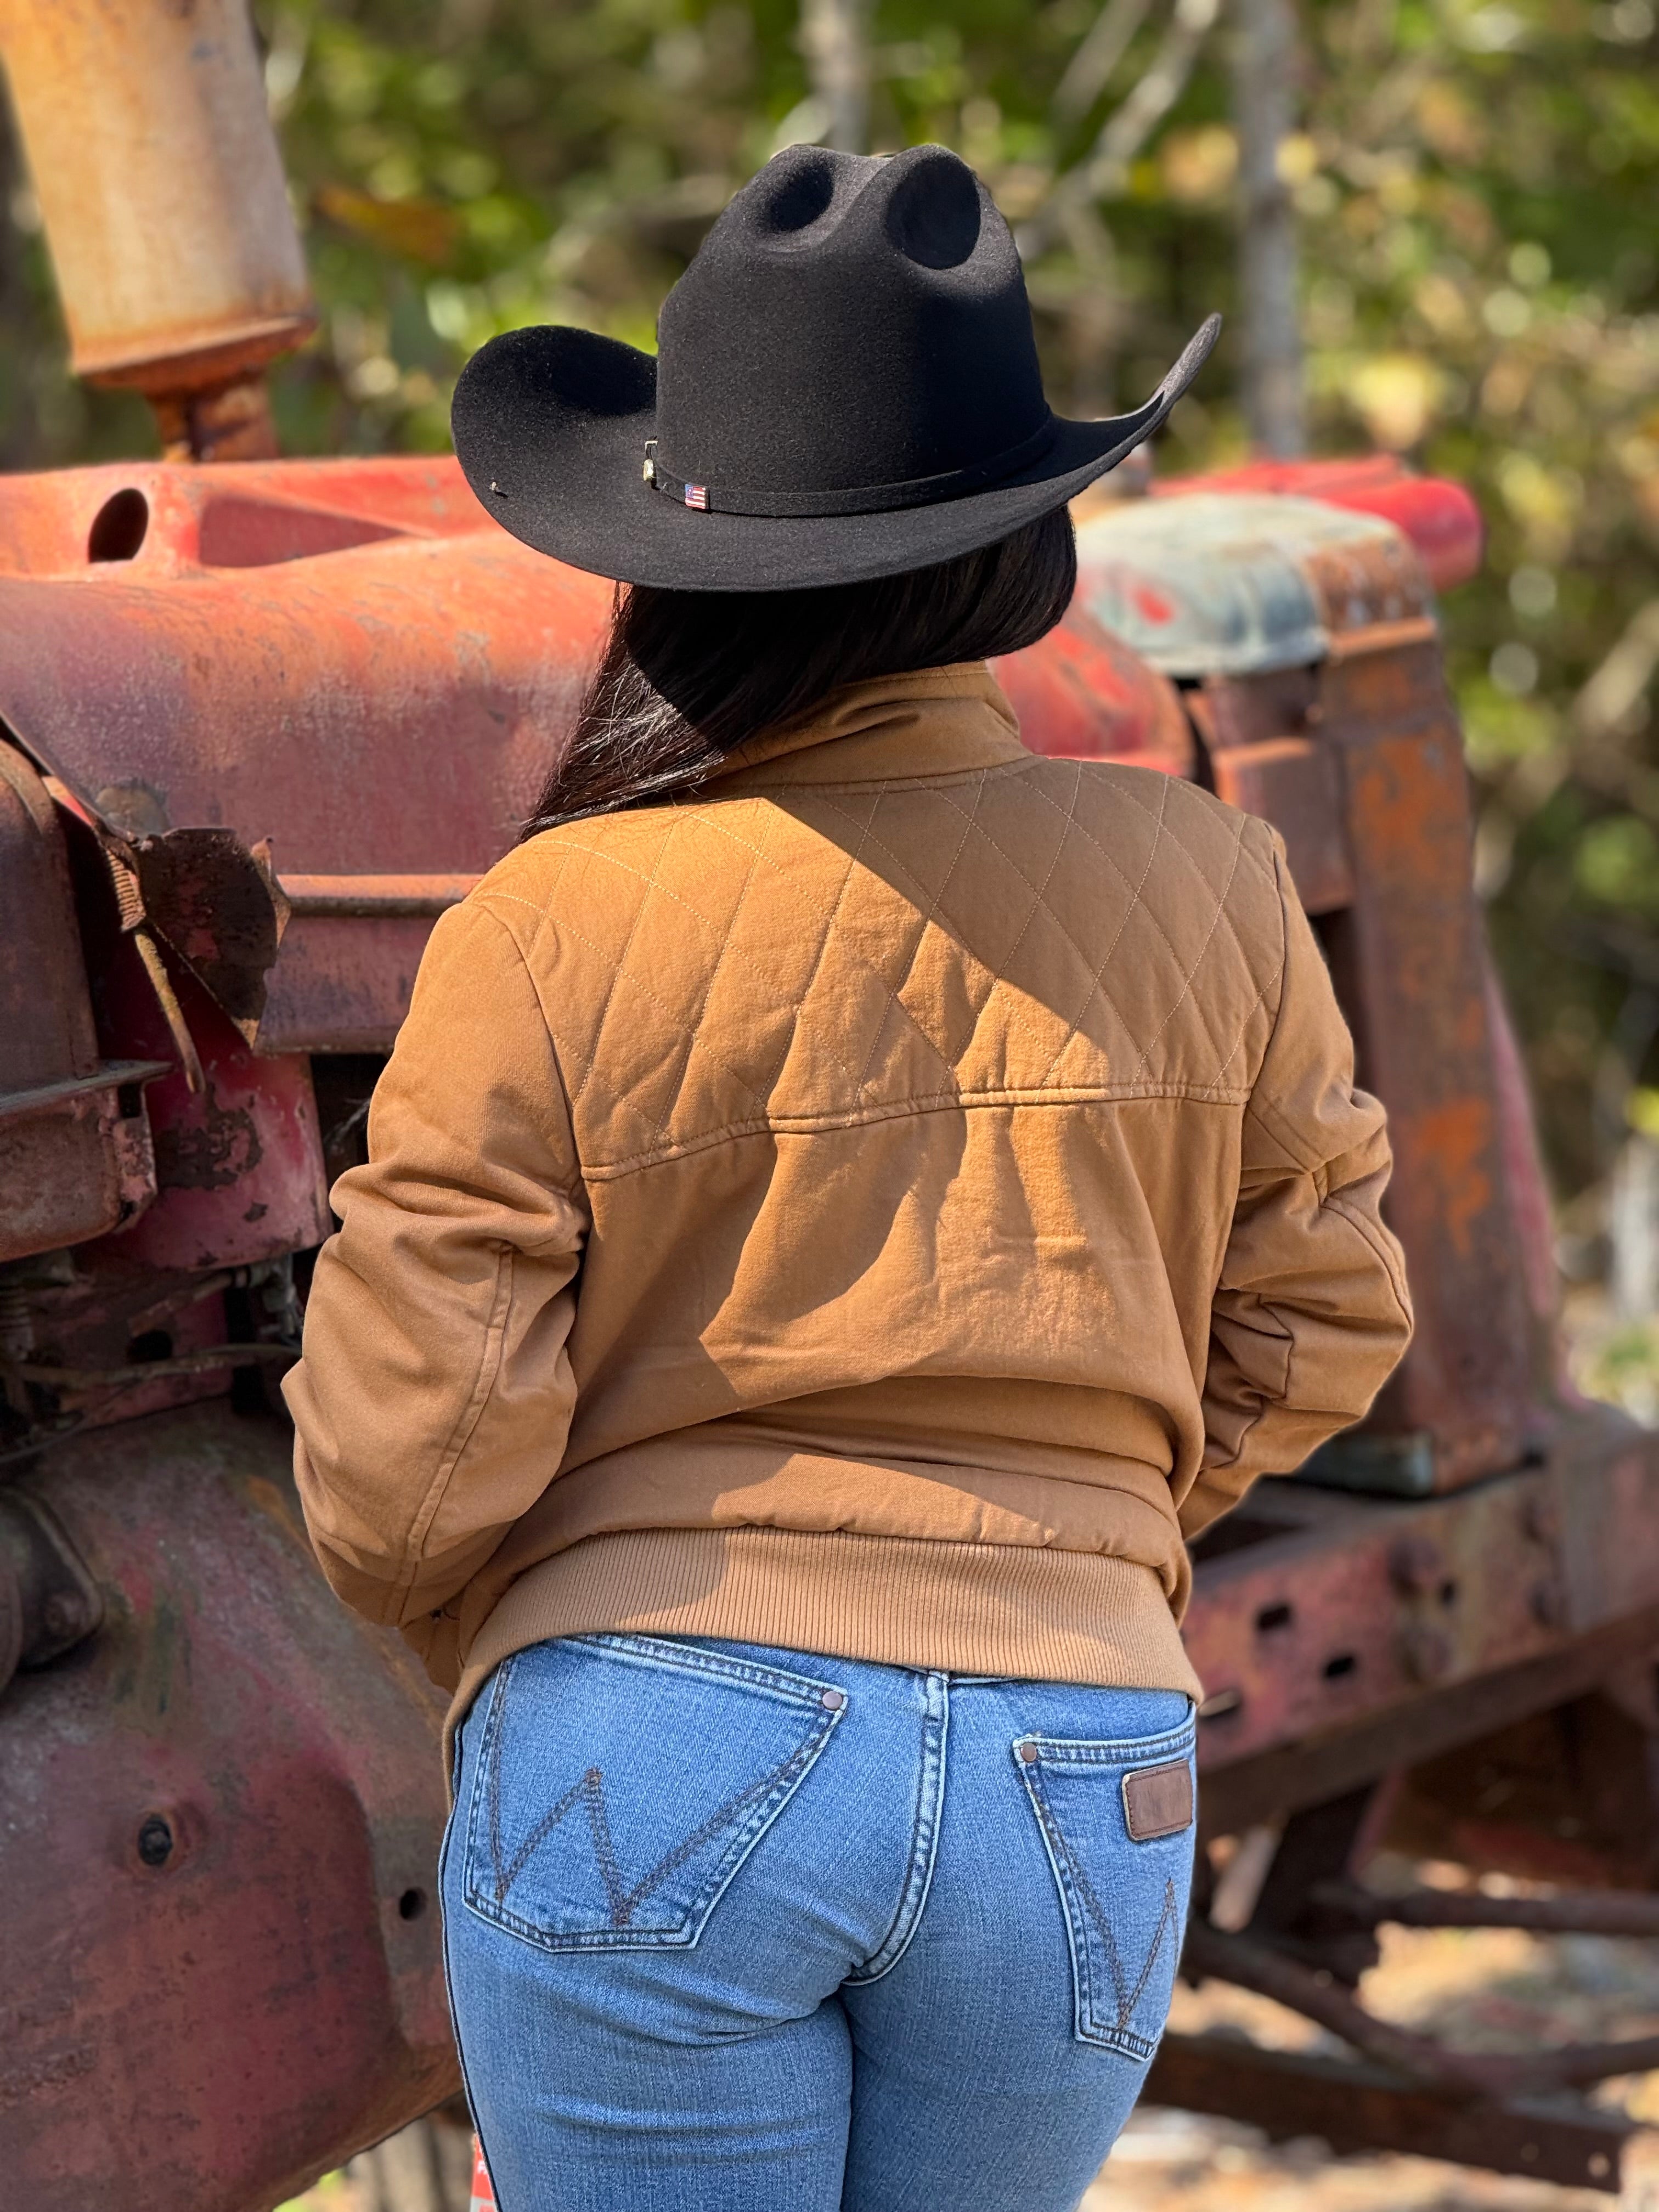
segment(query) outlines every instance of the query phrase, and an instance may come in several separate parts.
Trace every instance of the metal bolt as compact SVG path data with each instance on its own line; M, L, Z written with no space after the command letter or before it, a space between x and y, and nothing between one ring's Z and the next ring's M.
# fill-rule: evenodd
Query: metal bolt
M173 1852L176 1839L170 1822L161 1814L151 1814L142 1822L137 1837L137 1850L140 1860L147 1867L158 1869L167 1863Z
M821 1694L820 1703L823 1708L830 1711L838 1711L845 1706L847 1700L845 1693L837 1688L826 1688Z
M42 1625L47 1637L55 1641L70 1638L80 1632L82 1619L82 1609L72 1596L64 1592L57 1592L48 1598L42 1610Z
M1445 1576L1444 1558L1440 1547L1430 1538L1419 1534L1403 1536L1394 1544L1389 1554L1389 1573L1396 1588L1405 1594L1419 1594L1437 1588Z
M1016 1747L1017 1755L1022 1763L1030 1764L1036 1763L1039 1757L1038 1747L1033 1742L1027 1741L1020 1743Z

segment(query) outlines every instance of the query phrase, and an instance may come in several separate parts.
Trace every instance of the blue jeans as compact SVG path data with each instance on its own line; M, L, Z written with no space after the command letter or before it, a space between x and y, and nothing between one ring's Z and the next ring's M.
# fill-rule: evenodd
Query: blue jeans
M1182 1694L927 1673L715 1640L595 1634L535 1645L498 1668L463 1727L442 1875L447 1973L467 2086L501 2212L1070 2212L1133 2105L1167 2014L1192 1871L1192 1706Z

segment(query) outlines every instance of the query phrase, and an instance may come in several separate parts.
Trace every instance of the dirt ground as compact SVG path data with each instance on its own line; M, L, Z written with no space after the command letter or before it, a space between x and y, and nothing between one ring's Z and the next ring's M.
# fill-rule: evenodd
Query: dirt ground
M1252 2128L1151 2107L1135 2113L1107 2166L1085 2197L1082 2212L1593 2212L1614 2202L1607 2197L1401 2157L1335 2160L1311 2140L1271 2146ZM1474 2050L1528 2049L1565 2041L1659 2033L1659 1947L1588 1937L1539 1939L1511 1931L1388 1932L1382 1964L1366 1978L1363 1994L1373 2010ZM400 2183L392 2145L296 2201L300 2212L465 2212L465 2197L446 2202L414 2172ZM1265 2042L1340 2053L1340 2046L1268 2001L1215 1985L1177 1991L1171 2025L1181 2029L1237 2027ZM1659 2134L1638 2158L1641 2175L1622 2200L1629 2212L1659 2212ZM1612 2085L1607 2098L1659 2125L1659 2074ZM1455 1881L1455 1869L1428 1869L1431 1879Z

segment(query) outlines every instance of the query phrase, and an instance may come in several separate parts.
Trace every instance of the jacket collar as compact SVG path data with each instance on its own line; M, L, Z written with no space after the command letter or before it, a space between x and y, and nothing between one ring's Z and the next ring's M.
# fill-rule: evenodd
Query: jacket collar
M759 735L732 751L720 773L698 787L694 798L738 796L750 791L793 785L861 782L945 775L1020 761L1030 757L1019 741L1017 718L986 663L980 660L879 678L843 687L805 714Z

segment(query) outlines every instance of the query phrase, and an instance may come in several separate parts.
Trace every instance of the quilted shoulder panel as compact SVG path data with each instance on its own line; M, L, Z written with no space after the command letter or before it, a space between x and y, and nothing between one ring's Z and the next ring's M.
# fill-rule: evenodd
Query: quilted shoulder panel
M568 824L521 848L479 890L517 937L534 975L567 1082L585 1172L615 1173L758 1128L809 1129L960 1103L1176 1095L1235 1102L1246 1097L1271 1030L1283 952L1282 914L1267 826L1176 780L1108 764L1032 759L936 779L788 786L767 794L643 810Z

